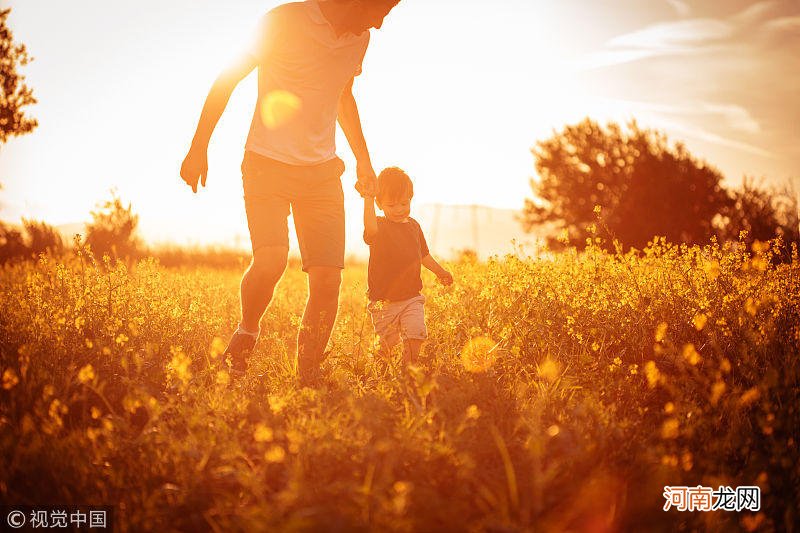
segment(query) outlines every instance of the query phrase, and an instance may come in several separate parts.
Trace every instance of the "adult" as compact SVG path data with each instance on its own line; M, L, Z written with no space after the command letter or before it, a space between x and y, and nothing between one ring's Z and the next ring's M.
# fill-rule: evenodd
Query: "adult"
M309 296L297 338L297 370L302 385L313 385L319 378L319 370L336 316L344 257L344 210L341 180L345 165L335 154L335 127L337 119L356 158L357 189L362 195L375 193L376 178L362 130L352 86L368 46L371 28L380 28L385 17L399 0L311 0L282 4L268 12L261 20L253 46L215 80L203 107L197 129L179 174L195 193L199 182L205 187L207 176L207 148L214 128L237 84L258 67L258 99L245 148L242 172L245 205L254 258L241 280L241 320L228 345L224 355L238 373L247 369L247 356L258 340L260 320L272 298L274 288L286 268L289 246L287 216L293 213L303 269L308 275Z

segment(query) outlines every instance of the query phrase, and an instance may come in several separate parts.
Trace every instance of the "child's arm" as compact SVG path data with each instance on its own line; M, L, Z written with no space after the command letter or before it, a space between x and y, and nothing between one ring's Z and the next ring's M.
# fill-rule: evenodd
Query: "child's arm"
M429 254L420 260L422 265L434 273L442 284L448 286L453 283L453 278L450 272L445 269Z
M363 215L364 229L364 240L369 243L370 238L377 234L378 229L377 220L374 203L374 198L370 196L364 197L364 211Z

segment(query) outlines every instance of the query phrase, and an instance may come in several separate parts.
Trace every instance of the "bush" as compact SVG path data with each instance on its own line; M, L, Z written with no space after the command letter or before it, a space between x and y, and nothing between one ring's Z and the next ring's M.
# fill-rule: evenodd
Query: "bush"
M112 192L112 198L98 205L98 209L91 212L92 220L87 226L85 242L97 256L108 255L113 259L135 257L138 253L140 246L140 241L136 233L139 217L134 214L130 202L126 208L115 192Z

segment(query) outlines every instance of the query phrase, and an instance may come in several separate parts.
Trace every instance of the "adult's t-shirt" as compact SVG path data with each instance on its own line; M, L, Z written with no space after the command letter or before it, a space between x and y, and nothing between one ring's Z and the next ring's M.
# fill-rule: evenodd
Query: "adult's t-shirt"
M258 60L258 101L251 123L245 149L282 162L295 165L315 165L335 158L335 129L339 97L348 82L361 72L361 66L369 41L369 30L357 35L346 33L338 36L321 11L318 0L284 4L273 9L263 17L250 52Z
M373 301L381 300L398 301L409 299L419 295L422 288L421 271L421 259L430 254L423 232L417 221L409 217L406 222L394 222L382 216L377 218L377 232L370 236L364 235L364 241L370 246L370 255L368 269L368 298Z

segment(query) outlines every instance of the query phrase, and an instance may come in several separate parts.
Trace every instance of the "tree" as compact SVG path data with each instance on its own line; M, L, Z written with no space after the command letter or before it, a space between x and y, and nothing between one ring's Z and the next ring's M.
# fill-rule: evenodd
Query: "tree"
M116 193L112 191L112 198L99 205L99 209L91 212L93 220L87 226L86 244L90 246L93 252L99 256L107 254L114 258L130 257L135 255L140 246L139 240L136 234L139 217L134 214L130 202L126 208Z
M526 230L542 224L554 224L557 230L566 231L567 242L580 246L590 234L587 228L597 220L596 206L600 206L604 227L625 247L643 248L654 236L663 236L673 242L702 243L715 234L715 217L731 205L731 200L720 184L722 177L717 170L696 159L679 143L669 147L664 133L639 128L635 121L628 124L628 132L613 122L603 127L588 118L580 123L569 126L549 139L539 142L533 150L539 179L530 182L537 200L527 199L521 220Z
M744 177L741 187L731 191L732 204L723 214L725 225L720 237L727 240L742 240L749 244L755 241L766 241L779 236L788 247L792 242L800 244L800 213L798 209L797 193L790 185L781 189L764 187L751 178Z
M17 67L27 65L31 60L24 44L14 43L13 35L6 22L11 9L0 10L0 144L5 143L11 136L29 133L38 125L37 121L25 115L23 110L25 106L37 103L31 89L24 84L24 76L17 71Z

